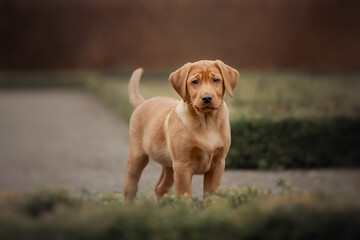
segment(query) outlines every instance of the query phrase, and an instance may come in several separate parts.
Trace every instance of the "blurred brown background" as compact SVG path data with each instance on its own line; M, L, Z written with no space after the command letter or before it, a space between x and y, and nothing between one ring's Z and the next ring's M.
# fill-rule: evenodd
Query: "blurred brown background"
M0 28L1 32L0 47L0 70L51 70L74 69L100 69L120 67L129 68L141 66L149 68L164 69L181 65L186 62L202 59L221 59L233 66L245 69L281 69L323 71L358 71L360 67L360 16L359 12L360 1L352 0L201 0L194 1L186 0L159 0L153 1L123 0L1 0L0 15Z

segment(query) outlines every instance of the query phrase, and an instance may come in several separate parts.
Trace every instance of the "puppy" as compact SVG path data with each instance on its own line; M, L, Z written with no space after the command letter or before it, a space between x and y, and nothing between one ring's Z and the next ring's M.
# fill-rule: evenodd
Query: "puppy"
M204 193L214 193L218 187L225 167L225 158L229 149L231 140L228 109L224 101L225 91L231 96L238 81L239 75L238 71L226 65L220 60L213 61L204 60L186 64L171 74L169 79L173 87L181 97L181 101L166 97L157 97L146 100L140 95L138 87L143 70L139 69L135 70L130 80L128 91L130 102L134 108L130 121L129 148L127 167L127 176L124 186L124 199L127 203L134 198L137 192L139 179L143 170L148 163L149 157L162 165L162 172L155 188L157 198L162 197L174 184L177 197L184 195L191 197L191 183L193 174L204 174Z

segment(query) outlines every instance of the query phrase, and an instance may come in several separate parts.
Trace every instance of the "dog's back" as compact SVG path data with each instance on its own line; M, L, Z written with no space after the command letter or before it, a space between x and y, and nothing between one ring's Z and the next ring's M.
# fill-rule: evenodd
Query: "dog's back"
M134 108L130 121L130 147L135 145L140 146L135 151L144 151L149 157L163 165L171 166L171 160L168 152L163 150L168 148L166 146L166 139L164 125L165 118L169 113L179 102L178 100L168 97L156 97L146 100L141 95L139 91L139 83L143 70L139 67L133 74L130 80L128 89L130 102Z

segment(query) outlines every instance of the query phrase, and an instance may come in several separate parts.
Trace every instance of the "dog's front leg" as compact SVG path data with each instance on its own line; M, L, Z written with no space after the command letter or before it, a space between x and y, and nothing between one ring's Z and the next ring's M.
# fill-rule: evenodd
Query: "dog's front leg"
M192 195L191 188L192 174L191 170L188 165L182 162L175 162L173 167L174 171L174 181L176 196L179 197L185 195L189 197L193 196Z
M209 171L204 174L204 188L203 186L204 192L204 198L206 194L207 193L212 194L216 191L220 184L221 178L225 168L225 158L221 158L214 162Z

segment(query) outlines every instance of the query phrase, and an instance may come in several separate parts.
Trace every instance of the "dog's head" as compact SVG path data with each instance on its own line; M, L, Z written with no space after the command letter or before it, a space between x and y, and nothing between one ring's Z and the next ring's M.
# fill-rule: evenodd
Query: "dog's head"
M219 108L224 100L225 89L231 97L233 95L233 91L238 81L239 75L238 71L230 67L219 60L213 61L203 60L196 62L186 64L171 74L169 78L172 85L185 102L190 103L198 112L210 112Z

